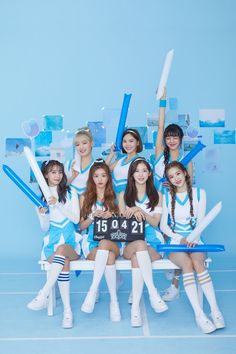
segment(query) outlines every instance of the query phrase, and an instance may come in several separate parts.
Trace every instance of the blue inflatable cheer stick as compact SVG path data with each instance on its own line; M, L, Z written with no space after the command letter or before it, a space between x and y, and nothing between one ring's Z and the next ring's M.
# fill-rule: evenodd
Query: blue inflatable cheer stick
M125 127L128 111L130 101L132 94L125 94L124 96L122 108L120 116L120 118L117 132L115 146L115 151L120 151L122 147L122 135L125 129Z
M188 163L203 149L207 146L203 144L199 141L193 148L186 156L182 158L180 162L186 167L187 167ZM160 183L166 182L167 181L166 177L164 177L160 179Z
M35 192L28 187L25 183L9 166L5 165L3 165L3 170L6 174L16 185L37 207L43 207L48 208L47 204L42 201L39 196L37 196Z
M218 244L211 244L197 245L194 247L187 247L187 245L183 245L181 244L177 245L165 244L161 244L157 246L159 252L167 252L165 251L172 252L220 252L225 251L225 249L224 245Z
M180 162L186 167L187 167L188 163L202 150L207 146L203 144L199 141L188 154L184 157L183 158Z

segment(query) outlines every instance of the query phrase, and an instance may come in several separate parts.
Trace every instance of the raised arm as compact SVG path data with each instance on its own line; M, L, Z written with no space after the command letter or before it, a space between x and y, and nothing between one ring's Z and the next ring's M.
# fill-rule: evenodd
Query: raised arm
M164 93L160 100L160 104L158 120L158 126L156 142L155 153L156 158L158 158L162 153L164 149L164 137L165 119L166 101L166 88L164 92Z
M110 149L110 152L105 161L105 162L109 167L111 172L112 171L113 171L114 168L118 161L119 160L114 161L113 163L112 161L115 156L116 156L116 152L114 151L115 145L113 144Z

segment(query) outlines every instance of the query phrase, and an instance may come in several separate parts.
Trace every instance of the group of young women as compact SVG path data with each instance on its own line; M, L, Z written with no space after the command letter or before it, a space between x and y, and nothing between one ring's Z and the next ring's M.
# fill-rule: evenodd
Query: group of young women
M51 263L50 274L44 286L37 295L27 306L30 310L40 310L46 307L50 290L58 282L64 309L62 327L67 328L73 327L73 317L70 304L70 281L69 264L83 255L87 259L94 260L94 269L92 283L81 308L83 312L92 313L96 302L100 281L105 276L110 296L110 321L121 321L121 316L117 294L115 261L118 256L131 260L132 270L132 292L128 302L132 302L131 311L131 326L138 327L142 325L140 305L144 282L148 291L150 303L155 312L160 313L166 311L168 307L154 285L152 269L152 261L160 259L163 255L158 252L158 244L166 242L173 244L185 244L192 248L195 244L187 242L187 237L204 216L206 207L206 195L204 190L192 186L192 163L186 168L178 161L182 158L181 147L183 135L182 129L173 123L164 130L166 99L162 97L160 106L154 163L152 164L140 155L143 149L141 138L136 129L126 129L123 134L122 141L123 156L113 161L115 154L113 147L110 154L105 161L101 159L94 160L92 156L93 138L88 128L81 128L75 133L74 142L78 159L67 163L66 168L57 161L51 160L43 164L42 172L49 186L52 196L48 203L48 209L39 207L38 212L41 226L46 233L43 240L42 259L47 260ZM224 319L217 304L214 290L210 275L204 265L205 254L196 252L172 252L167 256L182 270L184 288L194 311L197 324L204 333L210 333L225 326ZM116 214L128 218L134 217L139 221L145 220L145 240L137 240L130 242L118 242L105 239L96 242L93 238L95 217L107 219ZM211 307L211 319L207 317L200 306L194 272ZM173 283L163 298L167 301L173 299L177 293L179 274L175 274ZM160 180L164 175L168 182L161 184Z

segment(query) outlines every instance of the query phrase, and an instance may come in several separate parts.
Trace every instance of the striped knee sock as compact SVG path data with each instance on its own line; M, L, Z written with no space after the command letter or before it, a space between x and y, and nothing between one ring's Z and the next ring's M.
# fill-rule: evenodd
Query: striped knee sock
M215 313L220 311L219 310L217 303L214 289L212 281L210 276L208 270L205 270L205 271L201 273L197 273L197 275L198 281L206 297L211 308L211 312Z
M61 297L64 307L64 312L69 312L71 311L70 300L70 273L68 272L61 272L58 277L57 282L58 280L58 285Z
M183 274L183 282L186 293L189 300L191 304L195 314L195 316L198 316L202 314L203 312L201 307L199 301L196 284L195 280L194 273L190 272L192 273L187 273Z
M53 260L50 271L47 281L42 290L42 294L43 292L45 296L48 296L50 291L56 282L59 275L60 274L65 262L65 257L60 255L55 255L53 259Z

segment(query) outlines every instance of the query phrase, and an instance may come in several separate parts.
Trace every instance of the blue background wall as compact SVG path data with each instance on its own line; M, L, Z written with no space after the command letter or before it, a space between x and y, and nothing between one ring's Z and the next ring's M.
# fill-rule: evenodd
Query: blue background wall
M222 108L226 110L226 129L235 129L235 74L236 52L235 45L236 23L235 19L236 5L235 0L144 0L92 0L20 0L0 0L0 61L1 75L0 84L1 150L2 162L9 164L24 180L28 180L29 168L24 158L5 157L5 137L24 137L21 127L23 121L33 118L39 119L44 114L63 114L65 118L65 128L73 130L85 124L87 120L102 120L101 107L121 107L124 92L133 92L128 123L130 125L145 124L145 112L155 112L158 106L154 96L166 52L172 48L176 50L168 87L168 96L177 96L179 101L179 112L190 113L191 121L197 125L199 108ZM1 172L1 251L1 258L24 259L39 259L42 234L33 207ZM223 257L231 257L236 250L234 219L235 215L235 163L235 145L220 145L221 170L217 173L202 173L203 155L196 159L197 183L208 191L208 210L219 200L223 200L223 211L214 223L210 225L205 234L206 241L225 243L228 252ZM213 148L213 131L209 129L202 129L203 142Z

